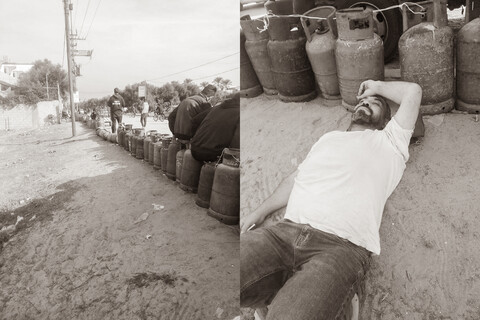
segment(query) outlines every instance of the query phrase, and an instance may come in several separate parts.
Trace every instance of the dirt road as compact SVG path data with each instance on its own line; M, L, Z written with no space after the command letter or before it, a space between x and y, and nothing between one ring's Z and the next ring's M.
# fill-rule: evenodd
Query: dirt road
M0 134L0 226L3 245L0 249L0 319L231 319L240 314L238 303L239 264L238 259L238 230L219 223L194 204L195 196L184 192L152 166L130 156L124 149L103 140L81 124L77 124L77 136L71 139L71 123L66 123L28 132Z

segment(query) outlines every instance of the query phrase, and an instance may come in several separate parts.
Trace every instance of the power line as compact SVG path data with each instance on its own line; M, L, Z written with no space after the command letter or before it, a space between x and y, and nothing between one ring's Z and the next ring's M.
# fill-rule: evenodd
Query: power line
M90 1L91 0L89 0L87 4L87 7L85 12L84 19L83 19L79 34L80 36L83 29L83 27L85 20L86 17L88 12Z
M238 67L225 71L215 74L199 78L193 79L191 80L194 81L199 80L211 77L222 74L235 70L239 69L239 67Z
M174 75L178 74L195 69L212 63L219 61L232 56L233 56L240 53L238 52L231 54L223 57L206 63L198 66L194 67L178 72L170 74L161 77L145 80L148 81L152 81L161 79Z
M88 35L93 24L93 22L95 18L99 7L102 0L99 1L97 6L92 20L89 28L85 37L86 39Z
M76 0L76 4L74 10L75 10L74 25L76 26L77 17L78 7L78 0Z

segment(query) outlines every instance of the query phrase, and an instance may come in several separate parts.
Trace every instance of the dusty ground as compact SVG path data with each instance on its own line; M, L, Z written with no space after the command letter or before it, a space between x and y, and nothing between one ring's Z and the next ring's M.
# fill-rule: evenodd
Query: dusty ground
M475 122L475 115L451 113L424 117L426 132L425 137L416 144L410 146L410 158L402 181L387 202L380 231L382 250L381 255L374 257L372 267L368 275L365 301L361 313L362 319L480 319L480 257L478 253L480 242L480 205L478 199L480 175L480 122ZM241 216L247 215L275 190L278 184L302 162L311 147L321 135L332 130L346 130L350 122L350 114L336 102L328 102L320 98L307 103L285 103L262 96L251 99L241 99L241 145L242 152L241 167ZM265 222L270 225L284 216L284 209Z
M206 215L206 210L194 205L195 196L184 192L152 166L130 156L124 149L105 141L81 124L77 124L77 136L71 139L71 123L64 123L38 130L0 134L0 229L5 228L1 233L0 256L0 319L232 319L240 314L238 303L239 264L238 259L238 229L228 227ZM145 213L149 214L146 220L136 221ZM10 230L17 221L16 230Z

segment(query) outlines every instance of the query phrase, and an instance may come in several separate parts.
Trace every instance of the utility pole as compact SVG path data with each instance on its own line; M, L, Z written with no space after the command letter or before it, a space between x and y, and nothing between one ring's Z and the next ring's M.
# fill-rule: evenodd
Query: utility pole
M70 103L71 110L72 128L72 136L76 136L75 116L74 103L73 89L72 72L72 61L70 41L69 15L70 5L66 2L70 0L63 0L64 4L65 18L65 26L66 46L67 50L68 72L69 83Z

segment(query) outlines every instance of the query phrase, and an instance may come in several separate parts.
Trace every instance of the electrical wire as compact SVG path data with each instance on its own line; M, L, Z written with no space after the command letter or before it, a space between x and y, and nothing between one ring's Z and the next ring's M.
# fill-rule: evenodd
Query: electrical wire
M147 81L152 81L161 79L174 75L178 74L195 69L212 63L219 61L232 56L233 56L240 53L238 52L231 54L215 60L191 68L174 73L159 77L146 80Z
M79 0L76 0L76 4L74 8L73 8L75 11L74 21L74 25L76 25L77 21L78 5Z
M79 34L80 35L83 29L84 23L88 12L90 1L91 0L89 0L87 4L87 6L84 17L82 23Z
M94 13L94 15L89 27L87 32L85 36L85 38L87 38L91 28L94 20L96 16L98 9L102 0L99 0L98 4Z
M239 69L239 67L238 67L225 71L211 75L202 77L200 78L192 79L192 81L200 80L203 79L211 77L222 74L235 70Z

